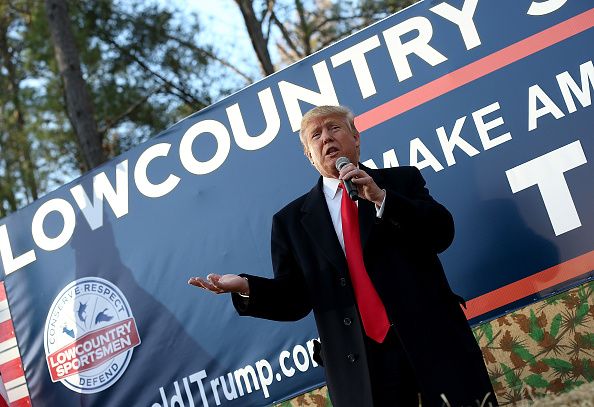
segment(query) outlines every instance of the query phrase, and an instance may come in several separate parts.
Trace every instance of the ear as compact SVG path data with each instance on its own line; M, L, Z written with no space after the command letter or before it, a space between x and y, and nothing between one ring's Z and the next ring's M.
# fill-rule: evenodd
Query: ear
M314 165L312 157L311 152L307 151L304 151L304 154L313 166L313 163Z

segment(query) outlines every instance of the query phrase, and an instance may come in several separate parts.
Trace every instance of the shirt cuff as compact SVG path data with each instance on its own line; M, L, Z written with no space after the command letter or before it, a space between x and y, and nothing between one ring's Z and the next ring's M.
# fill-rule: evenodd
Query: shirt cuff
M237 294L242 298L247 300L250 297L249 294L245 294L245 293L238 292ZM243 277L244 280L248 282L248 286L249 285L249 281L248 281L247 277Z
M380 207L379 208L376 204L376 217L378 218L382 218L384 211L386 198L387 194L385 189L383 189L384 193L385 193L384 198Z

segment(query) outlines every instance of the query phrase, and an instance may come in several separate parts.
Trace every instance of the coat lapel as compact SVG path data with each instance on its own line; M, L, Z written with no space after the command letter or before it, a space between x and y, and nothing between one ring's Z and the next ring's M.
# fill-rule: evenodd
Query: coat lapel
M322 187L322 177L307 195L306 199L302 207L302 215L301 223L313 242L318 246L320 250L324 255L340 272L344 272L347 268L345 257L335 232L325 199Z

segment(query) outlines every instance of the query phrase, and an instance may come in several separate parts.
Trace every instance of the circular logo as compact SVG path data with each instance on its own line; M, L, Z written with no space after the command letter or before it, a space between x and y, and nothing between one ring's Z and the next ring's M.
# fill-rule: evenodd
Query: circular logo
M129 304L120 290L112 283L104 279L96 277L87 277L70 282L55 298L47 316L44 333L44 345L47 365L53 382L60 381L69 389L79 393L94 393L99 392L113 385L124 373L132 356L133 348L140 344L140 337Z

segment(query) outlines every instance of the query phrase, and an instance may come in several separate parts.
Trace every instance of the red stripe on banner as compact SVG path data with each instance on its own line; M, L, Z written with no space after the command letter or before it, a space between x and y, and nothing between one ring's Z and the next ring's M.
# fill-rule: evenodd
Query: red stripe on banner
M14 329L11 318L7 320L0 323L0 343L6 341L15 337Z
M4 285L4 281L1 281L0 284L0 301L3 301L7 299L6 294L5 288Z
M28 396L15 401L14 401L10 403L10 407L27 407L31 406L31 401L29 397Z
M518 42L432 81L381 105L357 116L355 122L357 129L361 132L380 124L396 116L423 104L486 75L582 32L594 26L594 9L591 9L543 31Z
M465 313L468 319L476 317L524 298L590 272L594 269L594 251L589 252L525 278L509 284L500 288L468 301Z
M21 360L18 356L17 358L11 360L1 365L0 366L0 370L2 377L3 382L7 383L13 380L24 376L24 372Z

